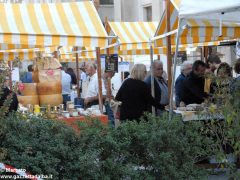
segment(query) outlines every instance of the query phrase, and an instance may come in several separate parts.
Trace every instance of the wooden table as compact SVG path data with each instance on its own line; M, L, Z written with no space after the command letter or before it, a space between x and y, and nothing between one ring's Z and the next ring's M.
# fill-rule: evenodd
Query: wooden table
M61 117L58 118L59 121L64 121L62 122L66 123L66 125L70 126L76 130L79 130L78 126L78 122L80 121L85 122L83 121L87 120L91 118L94 119L98 119L102 124L107 125L109 124L108 117L109 116L103 115L99 115L101 116L96 116L88 117L84 116L74 117L67 118Z

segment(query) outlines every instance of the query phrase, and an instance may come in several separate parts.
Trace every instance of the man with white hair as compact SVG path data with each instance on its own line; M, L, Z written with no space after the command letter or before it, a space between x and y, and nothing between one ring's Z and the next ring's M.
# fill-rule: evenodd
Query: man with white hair
M190 73L192 69L192 62L188 61L184 61L181 66L181 73L178 77L175 83L175 96L176 106L179 107L181 100L182 102L182 98L181 94L182 96L183 87L183 83L185 79Z
M93 62L88 62L85 67L86 74L88 75L87 81L87 85L86 92L84 99L84 103L85 107L90 107L88 106L99 104L95 102L99 101L98 100L98 93L99 95L98 86L98 77L96 72L97 68L97 65ZM106 90L103 81L102 82L102 92L103 96L106 96Z
M163 68L163 64L161 61L157 60L155 60L152 65L153 67L154 81L155 99L158 103L159 102L162 106L163 107L169 104L168 89L167 83L165 79L163 77L163 72L164 72ZM145 83L146 83L150 91L151 89L151 75L145 79ZM158 111L157 109L157 114L160 115L163 109L159 109Z

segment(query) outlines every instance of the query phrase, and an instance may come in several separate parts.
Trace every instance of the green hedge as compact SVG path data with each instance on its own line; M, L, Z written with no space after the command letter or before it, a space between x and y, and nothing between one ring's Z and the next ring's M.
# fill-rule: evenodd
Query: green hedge
M148 116L147 121L143 119L140 123L134 122L136 121L123 123L116 129L101 125L100 122L94 120L90 123L79 123L81 130L79 135L71 128L62 123L51 120L36 118L26 118L17 114L13 114L7 118L1 119L0 126L0 162L13 166L17 168L24 169L33 174L52 174L55 179L137 179L202 179L204 175L208 175L201 169L197 168L194 164L209 153L208 148L210 143L209 139L200 134L202 125L196 122L185 124L177 117L172 121L169 121L167 116L159 118Z

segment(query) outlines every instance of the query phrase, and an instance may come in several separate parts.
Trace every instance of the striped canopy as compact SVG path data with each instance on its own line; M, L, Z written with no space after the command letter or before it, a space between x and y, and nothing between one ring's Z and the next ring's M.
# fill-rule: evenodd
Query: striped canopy
M25 47L38 46L75 46L98 47L103 47L107 46L107 34L92 2L88 1L82 2L60 3L45 3L41 4L37 3L31 4L20 4L0 3L0 44L21 45Z
M41 52L45 54L50 54L58 48L54 47L45 47L47 48L42 48L24 49L16 49L4 50L0 50L0 60L9 61L16 60L14 59L23 60L32 60L37 57L37 52Z
M72 54L73 48L74 47L61 47L59 50L59 58L60 62L76 62L76 54ZM94 60L96 59L96 55L92 56L89 54L88 56L84 55L81 55L79 52L79 56L78 59L80 62L85 61ZM79 50L86 50L85 46L84 48L80 48Z
M183 30L180 34L180 38L179 41L180 46L184 47L188 46L188 44L198 45L200 43L205 46L210 45L215 45L219 44L219 41L231 39L235 39L240 37L240 24L236 23L227 22L223 22L221 30L220 29L220 23L219 21L215 21L204 19L185 19L182 23ZM178 12L171 3L170 8L170 19L171 31L177 30L178 26ZM165 11L156 32L155 36L163 35L163 34L167 33L166 18L166 11ZM160 38L162 39L155 40L155 46L159 47L163 47L166 46L167 42L166 38ZM176 35L175 34L171 36L171 41L172 45L176 45L175 44Z
M150 54L150 40L154 35L155 32L157 28L157 22L108 22L109 31L110 35L114 35L118 37L118 42L120 46L119 45L118 54L121 55L133 55ZM154 54L160 54L162 50L154 49ZM117 42L114 39L111 43L112 44ZM113 48L110 48L110 51L114 51ZM116 48L115 46L115 50L116 52Z

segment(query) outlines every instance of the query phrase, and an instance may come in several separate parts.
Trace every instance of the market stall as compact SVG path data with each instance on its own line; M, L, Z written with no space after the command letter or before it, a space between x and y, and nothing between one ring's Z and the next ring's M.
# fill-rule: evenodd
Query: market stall
M98 48L107 46L109 37L106 32L95 8L92 2L88 2L67 3L46 3L42 4L38 3L34 4L10 4L0 3L0 10L1 18L0 23L1 29L0 38L1 50L6 50L6 52L2 52L5 59L10 60L17 56L21 59L32 59L32 57L27 57L26 52L20 52L24 49L35 48L71 46L78 50L79 49L85 47ZM61 91L61 75L60 64L57 59L51 58L53 57L38 56L35 64L37 76L33 78L36 84L32 84L30 89L35 87L35 92L38 94L31 94L24 92L27 96L35 96L35 100L33 104L24 103L30 113L39 114L49 114L50 117L55 115L62 111L62 107L60 102L62 98ZM69 112L68 113L74 116L79 116L79 112L75 108L68 108ZM28 89L27 85L23 84L21 92ZM34 53L29 51L28 54L34 56ZM99 95L100 102L102 102L102 96ZM91 110L87 115L94 113ZM76 63L79 59L76 55ZM72 107L71 102L68 106ZM40 107L38 106L37 99L39 103ZM12 53L10 57L9 53ZM101 94L101 89L99 93Z
M155 40L155 45L163 47L167 45L166 37L171 35L171 43L176 46L174 61L174 69L173 71L171 95L170 111L171 113L173 109L173 95L174 83L176 68L176 63L178 48L185 45L190 44L203 43L204 46L209 43L214 45L219 43L219 41L226 40L235 39L240 37L240 29L238 16L239 16L239 1L211 1L211 3L208 1L204 1L200 4L195 1L184 0L180 1L176 1L172 0L172 5L170 10L171 14L171 32L167 32L166 26L164 22L165 18L161 19L158 29L156 33L156 37L152 40ZM166 13L163 15L166 16Z

